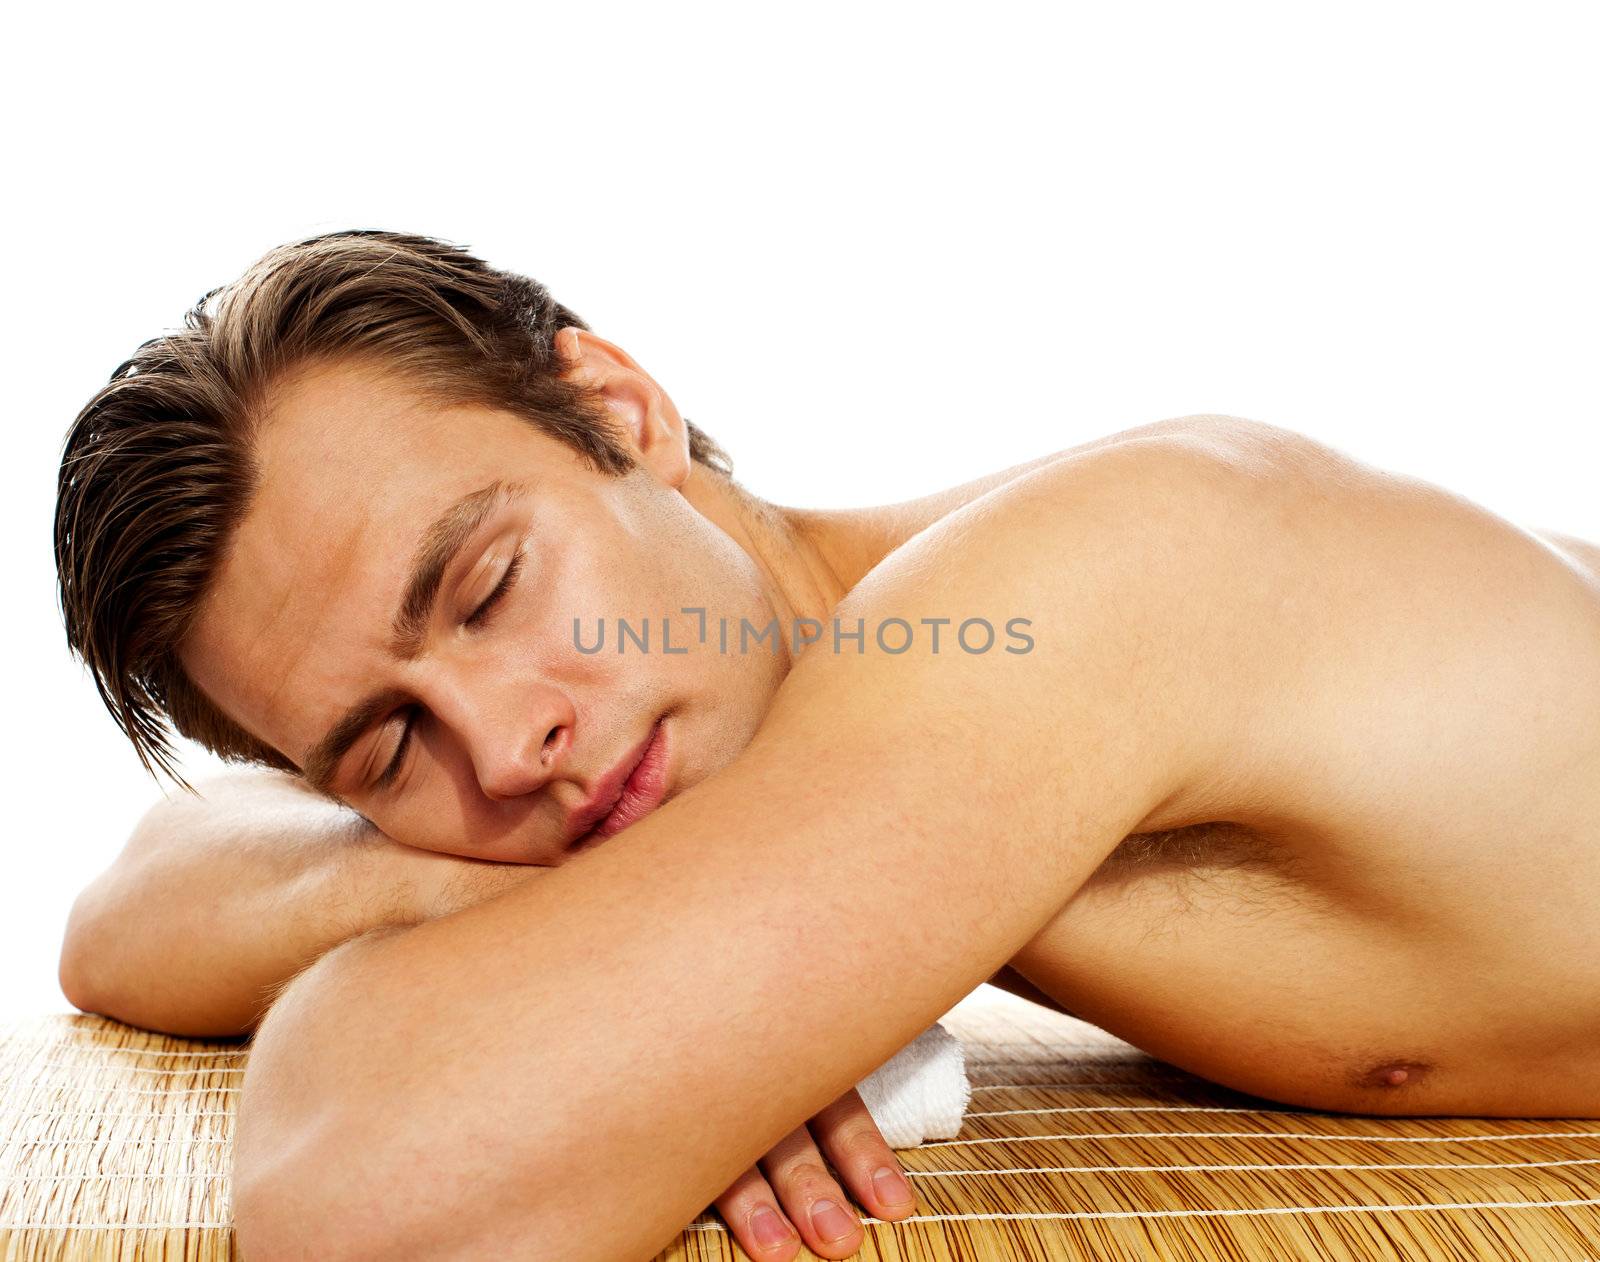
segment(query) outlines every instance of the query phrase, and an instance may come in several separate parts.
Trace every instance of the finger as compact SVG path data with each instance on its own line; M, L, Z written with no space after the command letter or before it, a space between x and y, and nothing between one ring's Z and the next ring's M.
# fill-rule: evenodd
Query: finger
M888 1220L905 1218L916 1210L915 1195L898 1158L883 1137L856 1089L852 1089L809 1121L809 1128L821 1149L855 1199L878 1217Z
M799 1251L800 1237L779 1207L777 1198L767 1180L757 1167L752 1167L713 1203L715 1208L746 1253L762 1262L789 1262Z
M850 1198L833 1178L806 1124L784 1137L759 1163L791 1222L796 1226L808 1247L820 1256L837 1259L848 1257L858 1251L865 1235L857 1215L852 1211Z

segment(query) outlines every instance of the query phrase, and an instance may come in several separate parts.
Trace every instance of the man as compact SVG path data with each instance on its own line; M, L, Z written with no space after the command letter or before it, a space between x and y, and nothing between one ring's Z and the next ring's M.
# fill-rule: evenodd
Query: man
M262 1019L241 1105L235 1172L236 1225L249 1256L647 1258L713 1197L754 1256L768 1256L748 1215L779 1197L814 1251L847 1257L860 1227L835 1242L807 1215L826 1176L806 1123L862 1203L894 1216L869 1182L882 1142L841 1118L855 1084L983 980L1008 978L1174 1063L1237 1088L1308 1107L1378 1112L1600 1117L1599 945L1588 906L1600 882L1600 585L1587 544L1535 535L1426 483L1385 473L1276 426L1197 416L1137 428L908 504L825 513L761 505L645 371L533 286L422 237L341 233L278 250L117 377L77 420L64 457L57 539L69 633L142 755L163 761L162 719L227 756L263 763L360 813L395 851L527 865L537 878L482 885L412 869L357 914L301 911L342 905L325 881L271 872L252 922L290 925L298 955L249 952L227 1012L250 1020L257 989L314 957ZM67 946L62 975L75 1002L103 1008L89 950ZM112 906L138 883L124 880L88 900L81 937L106 949ZM244 831L238 816L211 827L213 856ZM137 853L147 873L158 850L153 824Z

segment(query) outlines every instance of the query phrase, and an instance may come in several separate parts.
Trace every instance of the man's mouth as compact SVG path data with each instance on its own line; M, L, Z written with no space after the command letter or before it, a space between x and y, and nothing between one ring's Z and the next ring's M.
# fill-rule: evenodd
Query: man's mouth
M624 784L620 797L614 806L590 831L573 843L570 849L576 851L591 849L602 841L614 835L654 810L664 799L667 790L668 744L664 720L659 720L641 757Z

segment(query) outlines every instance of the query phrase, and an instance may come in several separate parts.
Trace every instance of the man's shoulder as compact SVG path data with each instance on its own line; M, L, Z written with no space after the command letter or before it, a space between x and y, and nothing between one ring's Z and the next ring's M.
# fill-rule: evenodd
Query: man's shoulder
M901 749L946 783L961 782L978 767L1015 766L1009 801L1047 802L1058 786L1083 774L1083 743L1109 742L1101 774L1127 771L1126 801L1150 805L1152 791L1168 816L1185 812L1191 799L1215 805L1218 778L1231 775L1249 728L1275 703L1265 690L1263 660L1275 657L1249 604L1277 598L1249 578L1253 537L1270 534L1294 452L1274 454L1270 435L1221 417L1217 422L1122 437L1041 465L950 512L893 551L840 601L823 636L804 651L774 704L774 726L815 732L825 725L842 748L844 730L874 734L874 766L888 775ZM1254 624L1256 642L1240 634Z
M1208 562L1242 562L1254 548L1270 543L1275 517L1315 472L1315 465L1340 460L1340 454L1292 431L1239 417L1205 414L1160 421L1093 440L1021 466L953 506L882 560L851 594L859 601L889 586L899 592L908 581L942 585L987 579L1042 589L1117 581L1145 548L1184 554L1190 567ZM1160 566L1142 571L1148 584L1160 583Z
M1048 487L1063 495L1102 476L1112 479L1114 491L1125 496L1138 496L1151 478L1165 479L1170 493L1191 494L1204 504L1235 495L1254 497L1317 478L1346 481L1350 470L1378 471L1309 436L1281 426L1238 416L1206 413L1169 418L1107 434L1022 463L925 498L938 511L924 530L931 530L968 507L982 503L985 509Z
M926 523L924 530L979 499L1001 494L1031 476L1060 480L1080 477L1097 466L1097 457L1109 452L1118 453L1114 459L1185 460L1198 472L1209 460L1259 480L1297 464L1304 466L1342 457L1305 435L1267 423L1230 415L1205 413L1168 418L1109 433L952 486L898 506Z

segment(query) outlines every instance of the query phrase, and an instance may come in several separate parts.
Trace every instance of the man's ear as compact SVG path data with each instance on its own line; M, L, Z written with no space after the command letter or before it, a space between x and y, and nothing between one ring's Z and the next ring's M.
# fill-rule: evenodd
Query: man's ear
M622 349L588 331L569 326L556 333L555 347L565 365L562 376L598 389L635 458L664 484L677 489L687 479L690 469L688 430L674 403L657 382Z

